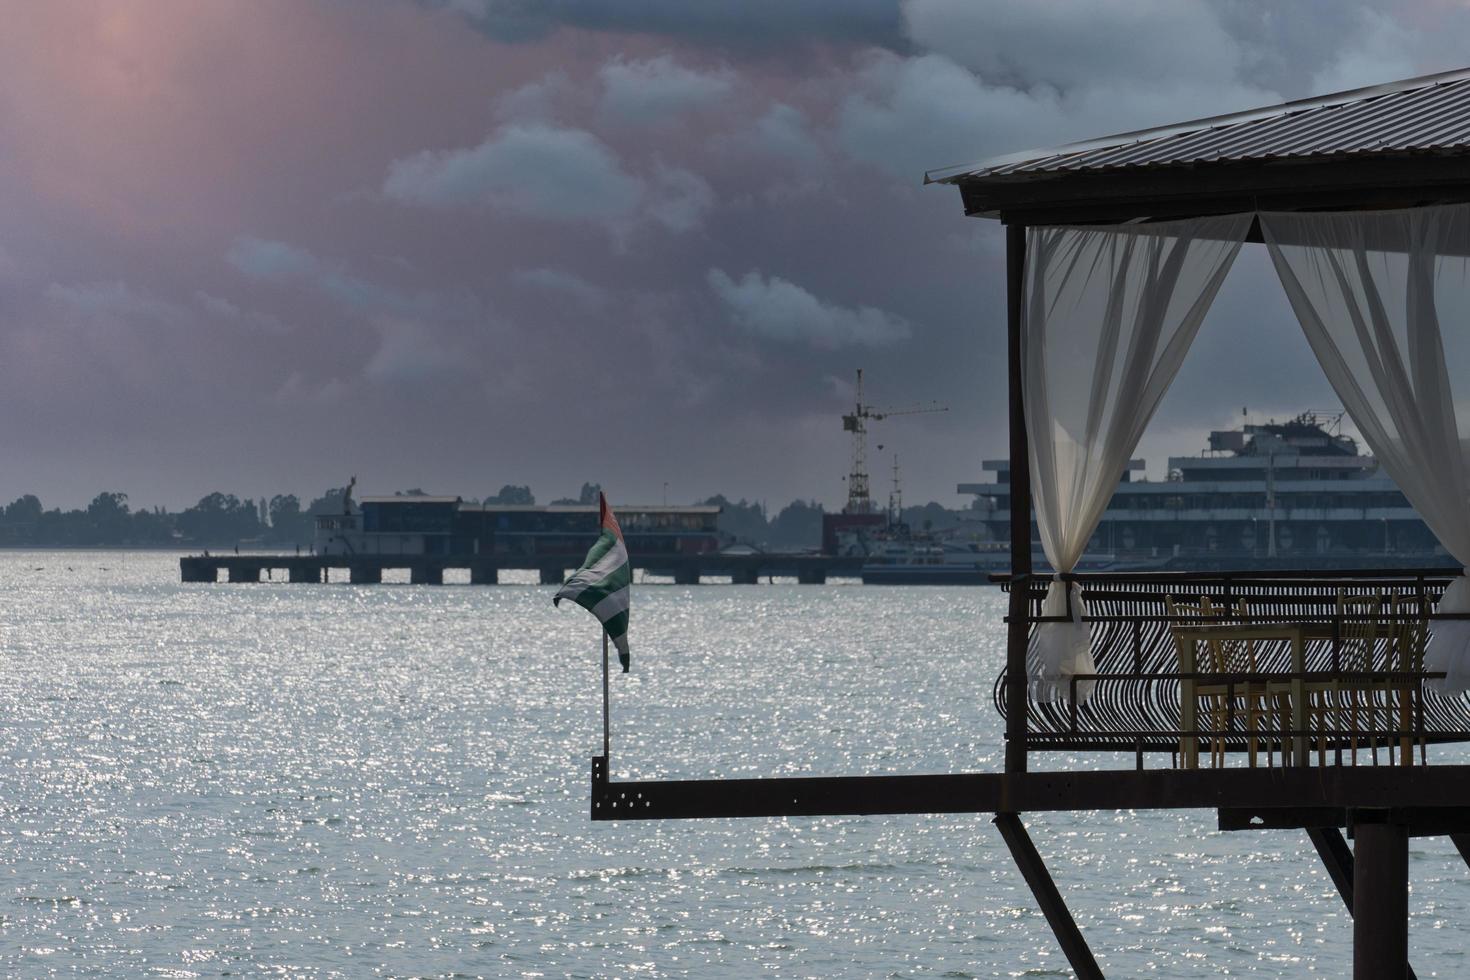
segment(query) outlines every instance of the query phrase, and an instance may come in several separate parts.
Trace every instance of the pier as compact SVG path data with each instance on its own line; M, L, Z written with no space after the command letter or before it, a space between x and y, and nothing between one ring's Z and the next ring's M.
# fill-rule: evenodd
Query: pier
M1006 487L1010 530L1006 662L991 691L1007 742L1001 770L903 775L657 780L613 780L606 720L602 755L592 759L592 820L970 812L990 814L1076 977L1104 975L1022 819L1027 812L1213 808L1219 830L1302 834L1295 847L1320 859L1352 916L1354 980L1415 977L1409 962L1409 838L1446 835L1470 859L1470 770L1439 746L1470 743L1470 529L1463 521L1470 458L1458 408L1470 402L1464 363L1447 363L1460 334L1442 330L1436 302L1463 300L1465 256L1470 255L1470 69L1024 154L925 175L958 188L965 214L999 219L1005 229L1009 440ZM1374 456L1458 567L1210 571L1095 575L1076 568L1238 250L1247 243L1264 243L1313 353ZM1032 502L1052 573L1033 566ZM1110 769L1077 763L1082 752L1111 756ZM1332 529L1318 527L1319 553L1331 551ZM1388 514L1367 526L1384 532Z
M446 569L468 569L470 585L498 585L502 570L536 570L542 584L562 584L567 571L581 564L581 555L568 555L562 558L470 555L446 556L377 554L357 555L343 554L321 555L250 554L246 555L193 555L180 557L180 576L183 583L254 583L259 582L380 584L388 571L407 571L410 584L443 585ZM728 577L732 585L751 584L777 576L797 579L798 584L823 584L831 577L858 577L864 558L802 553L659 555L641 559L634 553L633 567L655 575L668 576L678 585L697 585L706 577Z

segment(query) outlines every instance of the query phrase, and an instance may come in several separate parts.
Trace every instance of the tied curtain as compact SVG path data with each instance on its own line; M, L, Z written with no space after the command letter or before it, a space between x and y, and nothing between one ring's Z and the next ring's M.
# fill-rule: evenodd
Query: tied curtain
M1274 264L1311 347L1339 398L1376 458L1446 549L1463 566L1470 560L1470 346L1470 204L1392 211L1303 214L1261 213L1261 228ZM1446 693L1470 690L1470 620L1436 621L1425 657L1425 670L1448 672L1445 680L1432 685ZM1439 612L1470 613L1470 578L1459 577L1446 589Z
M1250 228L1253 216L1249 213L1124 227L1036 226L1029 228L1022 333L1023 395L1036 519L1047 560L1061 575L1072 572L1096 529L1147 424L1173 379ZM1058 575L1041 606L1043 615L1071 620L1039 623L1027 655L1028 684L1033 699L1050 702L1068 696L1072 675L1095 673L1080 586L1066 585ZM1093 682L1077 681L1078 700L1089 698Z

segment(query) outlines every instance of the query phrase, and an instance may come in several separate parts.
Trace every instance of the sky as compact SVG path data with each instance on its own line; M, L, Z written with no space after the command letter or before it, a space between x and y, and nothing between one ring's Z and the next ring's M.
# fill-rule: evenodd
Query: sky
M1006 448L1002 237L995 222L964 217L954 188L922 185L923 171L1032 148L1463 66L1470 7L1443 1L1377 4L1338 0L1032 0L217 0L14 0L0 36L0 498L36 492L49 506L80 506L102 489L126 492L135 506L185 507L209 492L316 495L355 474L368 494L413 488L480 498L516 482L546 501L600 481L615 502L690 502L718 493L782 504L798 496L840 506L852 445L840 427L858 367L879 409L938 401L950 411L881 421L870 435L874 489L883 494L897 452L907 501L964 502L954 491ZM1246 247L1139 451L1159 477L1165 456L1198 452L1209 428L1336 407L1259 248Z

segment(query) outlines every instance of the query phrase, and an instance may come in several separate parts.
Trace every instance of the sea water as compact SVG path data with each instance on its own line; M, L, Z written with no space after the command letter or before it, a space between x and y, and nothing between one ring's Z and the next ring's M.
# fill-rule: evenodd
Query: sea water
M1 552L0 591L0 974L124 976L885 977L1067 976L1067 964L996 831L983 814L601 823L589 820L589 758L601 750L600 646L594 621L580 608L554 609L543 586L181 585L174 553ZM1003 658L1002 595L987 588L635 584L631 675L613 675L612 766L616 778L957 772L999 769L1002 734L991 691ZM1345 976L1350 970L1351 919L1301 832L1216 832L1212 811L1028 814L1032 836L1109 976ZM1470 874L1445 838L1411 841L1411 959L1419 976L1465 977ZM1055 755L1037 761L1044 768L1131 766L1129 758Z

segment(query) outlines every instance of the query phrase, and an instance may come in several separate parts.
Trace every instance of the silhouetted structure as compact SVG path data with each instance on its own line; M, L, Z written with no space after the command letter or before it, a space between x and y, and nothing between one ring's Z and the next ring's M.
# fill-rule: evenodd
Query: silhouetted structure
M1439 698L1424 688L1423 645L1443 621L1470 617L1435 610L1449 579L1443 570L1150 575L1063 575L1064 607L1042 614L1052 576L1033 574L1028 515L1035 486L1054 491L1055 474L1034 474L1026 413L1043 392L1027 386L1028 260L1046 261L1028 253L1028 228L1052 241L1086 227L1120 235L1165 235L1150 224L1233 216L1246 241L1263 241L1261 214L1379 211L1470 203L1470 70L1015 156L928 177L958 187L967 214L996 218L1006 224L1012 545L1006 670L996 684L996 703L1006 723L1006 763L1002 772L944 775L614 782L605 754L592 760L592 819L990 811L1078 976L1103 975L1019 819L1028 810L1191 808L1214 809L1221 829L1304 829L1354 915L1354 976L1360 979L1413 975L1407 963L1407 840L1410 835L1449 834L1470 861L1470 766L1427 764L1426 742L1470 740L1470 717L1463 696ZM1093 669L1061 678L1027 671L1039 629L1080 622ZM1034 770L1047 752L1060 749L1127 754L1132 768L1096 771ZM1367 741L1387 749L1389 765L1345 765ZM1178 768L1145 769L1149 753L1161 754ZM1339 831L1343 826L1357 839L1350 855ZM1084 702L1078 684L1096 689ZM1206 750L1214 766L1197 767Z

